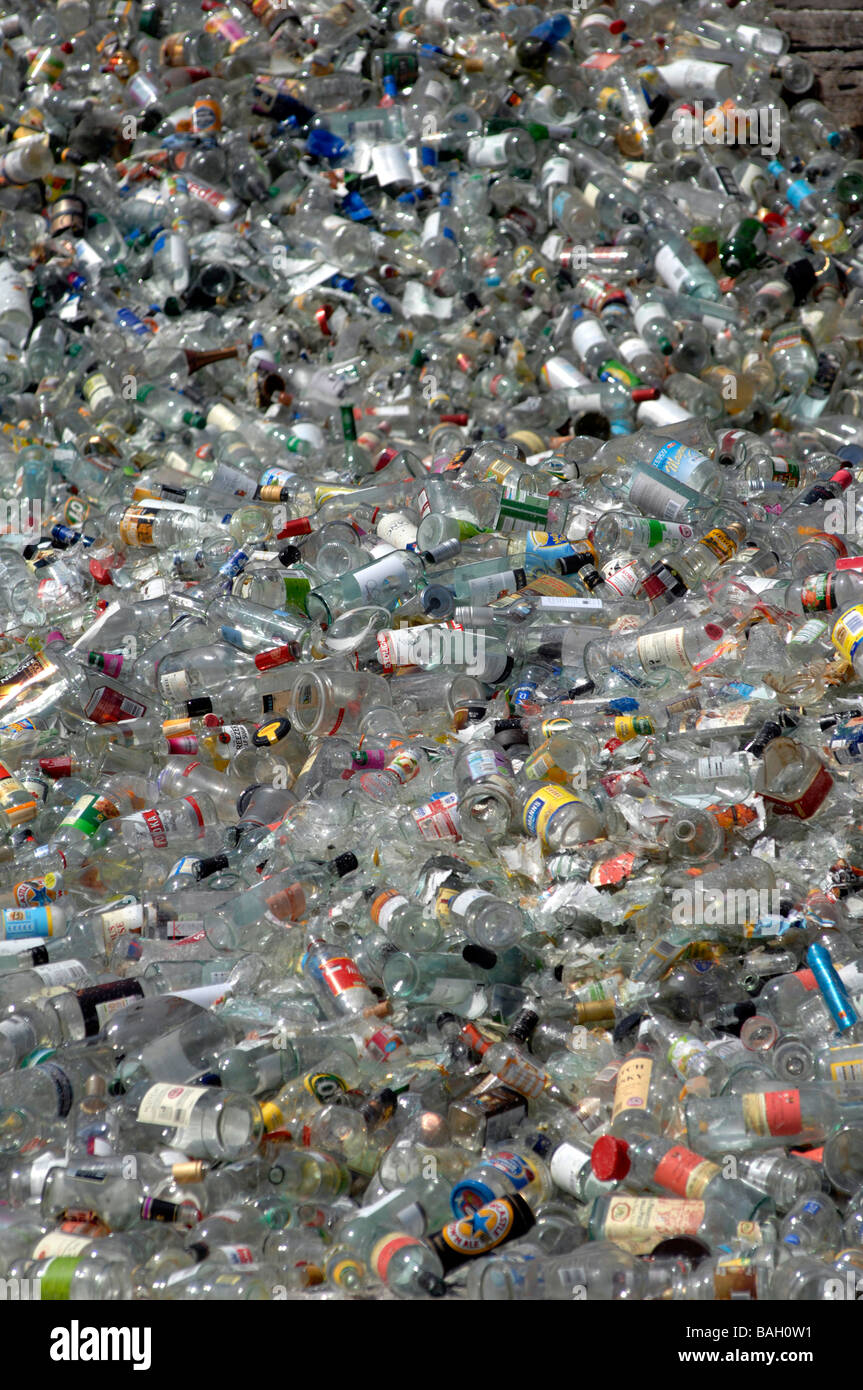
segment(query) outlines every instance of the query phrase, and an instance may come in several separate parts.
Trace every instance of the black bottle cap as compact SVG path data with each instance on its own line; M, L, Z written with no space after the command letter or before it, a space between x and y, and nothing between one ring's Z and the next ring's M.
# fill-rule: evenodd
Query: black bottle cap
M445 1283L441 1278L429 1272L424 1271L417 1274L417 1283L421 1289L431 1297L438 1298L445 1296L447 1291Z
M239 796L236 801L236 808L238 816L242 817L247 809L253 795L263 784L255 784L246 788Z
M565 574L575 573L588 564L593 565L593 557L587 553L577 553L570 556L566 556L558 559L557 564L560 573Z
M197 697L186 702L186 711L189 718L201 717L213 712L213 706L211 700L206 697Z
M672 1237L658 1243L647 1258L650 1263L658 1259L683 1259L695 1266L711 1256L711 1250L700 1241L692 1237Z
M288 545L278 552L277 558L280 564L285 567L289 567L297 563L301 558L301 551L296 545Z
M497 957L496 953L475 943L469 943L462 949L462 957L466 962L477 966L482 969L487 970L493 969L497 962Z
M466 307L472 312L476 311L482 307L482 301L474 291L468 291L463 297L463 301Z
M331 862L331 866L336 873L340 876L344 876L358 868L359 862L355 854L351 852L345 852L335 857Z
M612 1034L613 1043L618 1043L622 1041L639 1026L645 1015L639 1011L626 1016L615 1024Z
M817 275L812 261L807 258L803 257L789 264L784 273L784 277L794 293L795 299L795 304L799 305L806 300L817 281Z
M519 1042L527 1043L532 1035L539 1021L539 1014L532 1008L523 1008L519 1012L508 1030L508 1037Z
M195 877L199 880L210 876L215 873L228 869L230 867L228 858L223 855L216 855L199 860L195 872Z
M572 700L578 699L595 693L596 687L594 682L587 678L586 680L570 688L568 692L568 698Z

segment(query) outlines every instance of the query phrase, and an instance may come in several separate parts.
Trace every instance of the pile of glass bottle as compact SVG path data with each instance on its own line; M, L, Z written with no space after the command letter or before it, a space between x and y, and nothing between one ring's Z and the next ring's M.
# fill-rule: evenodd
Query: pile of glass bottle
M863 162L760 1L583 0L571 9L445 0L409 4L63 0L47 9L29 0L0 19L0 379L0 1275L43 1299L582 1298L853 1298L863 1261L863 834L856 793L863 760L863 255Z

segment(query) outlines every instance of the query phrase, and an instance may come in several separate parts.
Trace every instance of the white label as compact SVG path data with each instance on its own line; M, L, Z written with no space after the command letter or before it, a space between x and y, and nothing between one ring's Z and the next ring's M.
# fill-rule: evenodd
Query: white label
M598 343L606 344L606 335L601 323L588 317L578 321L572 331L572 343L574 348L583 359L592 346Z
M684 627L680 626L666 631L640 637L637 641L637 653L643 667L647 670L662 666L682 672L690 672L691 664L686 656L684 645Z
M464 915L472 904L484 898L492 899L494 895L487 891L479 888L470 888L460 893L448 903L450 912L460 916Z
M188 675L184 670L162 673L159 678L159 682L165 695L172 701L181 701L190 698Z
M35 971L46 986L64 985L85 981L88 977L88 972L83 963L77 960L69 960L36 967Z
M468 579L466 585L470 602L480 606L507 593L514 592L518 586L514 571L508 570L493 575L476 577Z
M696 762L696 777L710 779L725 776L734 776L740 774L739 760L735 757L709 756L699 757Z
M643 333L644 329L651 323L659 320L670 325L671 321L665 306L658 302L648 301L637 308L632 315L638 333Z
M512 131L505 131L491 136L474 138L468 141L467 154L468 161L471 166L488 168L501 166L507 162L507 150L508 138Z
M71 1256L80 1254L92 1244L91 1238L71 1236L59 1231L53 1231L41 1238L33 1249L32 1256L33 1260L51 1258L58 1256Z
M554 156L544 163L541 170L540 186L543 191L557 184L569 184L571 175L571 168L569 160L563 156Z
M679 290L688 277L688 269L670 246L663 246L656 255L654 263L656 271L667 285L675 291Z
M376 523L376 532L382 539L399 548L406 549L408 545L415 543L417 538L417 526L408 518L397 513L393 513L383 517Z
M685 512L688 505L687 499L675 491L673 487L645 473L635 473L628 495L628 500L647 516L651 516L664 521L672 521Z
M603 604L601 599L591 598L542 596L538 606L542 609L548 610L550 609L568 611L602 610Z
M390 143L374 146L371 153L372 168L380 186L396 183L411 184L412 180L409 162L402 145Z
M366 567L354 573L353 577L363 598L371 601L389 592L402 590L406 574L406 569L401 555L396 551L386 556L375 564Z
M198 1102L209 1093L209 1088L177 1085L162 1083L151 1087L141 1101L137 1119L141 1123L169 1126L186 1127Z
M612 574L604 576L606 584L622 597L632 596L642 584L642 578L634 564L630 564L621 567Z
M677 96L700 97L708 97L718 94L721 77L728 71L726 65L694 60L679 60L666 65L659 65L657 69L664 78L673 94Z

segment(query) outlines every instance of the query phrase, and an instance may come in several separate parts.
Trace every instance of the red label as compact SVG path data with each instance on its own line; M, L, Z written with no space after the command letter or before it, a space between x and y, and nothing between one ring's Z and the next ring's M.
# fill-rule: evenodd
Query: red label
M763 796L777 815L792 815L802 820L810 818L821 805L833 784L833 778L823 765L805 792L793 802L782 801L764 792Z
M768 1130L771 1135L781 1137L798 1134L802 1129L800 1095L798 1089L789 1091L767 1092L764 1097L765 1112Z
M665 1155L657 1166L654 1175L654 1181L667 1190L681 1197L692 1199L699 1198L710 1181L720 1170L713 1164L694 1152L676 1144Z
M397 1235L386 1238L375 1247L372 1258L375 1271L382 1282L386 1282L386 1277L389 1263L398 1250L408 1247L416 1247L421 1244L415 1237L404 1235Z
M160 816L155 809L149 809L142 812L142 817L149 831L154 846L158 848L167 847L168 841Z
M328 987L333 995L337 996L351 988L360 987L367 987L366 982L355 962L350 957L332 958L324 963L321 968L321 973Z

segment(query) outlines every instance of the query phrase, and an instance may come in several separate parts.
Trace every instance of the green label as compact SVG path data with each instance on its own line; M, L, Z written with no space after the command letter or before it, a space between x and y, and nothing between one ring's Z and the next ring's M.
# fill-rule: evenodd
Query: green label
M311 582L303 576L299 575L294 576L285 574L284 578L285 596L286 602L304 611L307 596L311 589Z
M502 498L498 515L542 524L546 522L548 515L548 503L536 499L526 500L522 498Z
M58 1256L49 1261L41 1278L41 1300L46 1301L68 1301L72 1279L77 1268L81 1261L82 1256Z
M117 814L117 810L107 798L96 795L84 795L77 800L60 825L75 828L88 837L92 836L104 821Z

